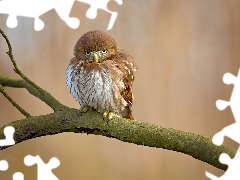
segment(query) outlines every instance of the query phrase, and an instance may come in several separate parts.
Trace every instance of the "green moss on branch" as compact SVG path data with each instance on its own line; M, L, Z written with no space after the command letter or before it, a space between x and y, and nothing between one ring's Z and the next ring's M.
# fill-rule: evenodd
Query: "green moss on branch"
M39 92L36 88L29 84L26 80L22 79L16 79L0 74L0 83L3 87L5 86L17 88L26 88L30 94L31 94L38 98L44 102L49 106L55 111L61 110L62 109L66 107L53 97L51 94L44 90L41 92Z
M79 115L76 109L66 108L61 111L46 115L19 120L8 124L12 126L16 129L14 136L16 143L19 143L26 140L38 137L60 133L64 132L85 133L105 136L111 138L115 138L121 141L152 147L168 149L190 155L194 158L210 164L215 167L224 170L228 169L226 165L220 163L218 159L221 153L225 152L234 158L236 151L228 146L223 145L218 147L211 142L211 137L164 127L151 124L145 122L133 121L121 118L115 118L109 121L104 121L101 114L93 111ZM3 126L0 130L0 139L4 138L3 133ZM2 147L1 150L8 147Z

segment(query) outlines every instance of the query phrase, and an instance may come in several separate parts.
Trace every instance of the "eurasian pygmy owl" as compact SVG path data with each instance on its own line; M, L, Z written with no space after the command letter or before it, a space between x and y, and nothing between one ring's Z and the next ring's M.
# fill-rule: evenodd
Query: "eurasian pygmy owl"
M80 37L74 48L74 56L70 61L70 63L67 68L66 77L67 85L72 95L81 106L80 111L85 112L90 108L102 113L110 118L115 115L133 120L134 118L131 108L133 101L132 86L135 76L134 76L137 69L136 65L132 56L125 51L119 48L119 44L115 38L108 33L98 30L94 30L86 33Z

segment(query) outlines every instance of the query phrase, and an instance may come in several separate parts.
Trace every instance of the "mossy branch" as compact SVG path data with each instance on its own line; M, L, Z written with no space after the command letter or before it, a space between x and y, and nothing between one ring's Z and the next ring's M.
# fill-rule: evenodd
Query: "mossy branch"
M63 105L57 100L49 93L47 91L43 90L41 92L39 91L33 86L26 81L27 80L21 79L15 79L8 76L3 76L5 75L0 74L0 83L3 87L6 86L17 88L24 88L28 90L28 92L38 98L44 102L49 106L55 111L57 111L65 108L66 106Z
M111 138L115 138L121 141L152 147L162 148L188 154L194 158L210 164L215 167L224 170L228 169L226 165L220 163L218 159L221 153L226 153L233 158L237 151L225 145L217 146L212 143L212 137L197 134L155 125L149 123L136 121L132 121L122 118L113 118L112 120L108 121L103 120L102 115L94 111L86 112L88 113L79 114L77 109L70 108L63 105L58 101L49 93L38 86L30 80L19 70L12 54L12 50L11 45L7 37L1 29L0 31L8 45L9 49L8 54L14 66L15 70L23 79L14 79L0 74L0 85L18 88L26 88L30 93L43 101L48 105L54 109L54 113L39 116L29 117L25 119L15 121L0 128L0 140L5 138L3 131L5 126L13 126L15 129L14 140L18 143L38 137L60 133L66 132L83 133L99 135L105 136ZM0 151L7 148L10 146L0 147Z
M220 163L218 159L221 153L225 152L233 158L236 152L236 151L229 147L224 145L218 147L211 142L211 137L169 128L159 126L144 122L136 121L132 121L122 118L115 118L109 121L102 120L102 114L92 111L78 115L79 114L77 109L66 108L66 109L51 114L31 117L13 122L5 126L12 126L15 128L14 139L17 143L38 137L60 133L64 132L85 133L105 136L111 138L115 138L121 141L157 148L162 148L188 154L194 158L210 164L219 169L226 170L227 166ZM4 127L0 128L0 139L4 139L3 131ZM7 146L3 147L0 147L0 150L7 148Z

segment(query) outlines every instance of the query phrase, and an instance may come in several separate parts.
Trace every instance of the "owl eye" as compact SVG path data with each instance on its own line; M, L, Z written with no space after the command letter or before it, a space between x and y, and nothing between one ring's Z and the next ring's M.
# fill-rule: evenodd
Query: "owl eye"
M106 49L101 51L103 53L101 54L106 54L108 51Z
M85 55L88 56L92 53L89 51L85 51Z

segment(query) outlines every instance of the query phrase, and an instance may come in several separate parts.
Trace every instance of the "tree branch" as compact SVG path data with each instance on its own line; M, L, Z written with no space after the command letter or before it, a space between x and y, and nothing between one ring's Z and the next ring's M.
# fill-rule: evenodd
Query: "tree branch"
M17 108L24 116L28 117L32 116L31 115L18 105L10 96L6 93L2 87L0 87L0 92L11 102L13 106Z
M27 80L21 79L16 79L0 74L0 83L3 87L6 86L17 88L26 88L30 94L31 94L38 98L44 102L49 106L55 111L60 110L66 108L66 106L65 106L55 99L51 94L44 90L40 91L42 92L39 91L33 86L26 81Z
M99 135L105 136L111 138L115 138L121 141L152 147L161 148L175 151L190 155L194 158L210 164L215 167L224 170L228 169L226 165L220 163L218 159L221 153L225 152L233 158L236 152L236 151L229 147L224 145L220 146L217 146L212 143L211 137L169 128L162 127L144 122L132 121L122 118L114 118L113 120L107 121L103 120L101 114L94 111L87 112L79 115L77 109L66 108L66 109L51 114L28 118L12 122L5 126L12 126L15 128L14 139L17 143L38 137L66 132L83 133ZM3 131L4 127L0 128L0 139L4 139ZM0 147L0 150L7 148L7 146L3 147Z
M58 111L62 109L67 108L57 100L49 93L41 88L32 81L25 76L20 70L17 66L17 64L13 56L12 51L12 47L10 42L8 38L2 30L0 28L0 32L4 38L7 43L9 49L7 53L9 57L12 62L15 69L13 69L16 73L20 75L23 79L22 81L18 80L17 83L23 87L27 87L28 91L32 94L40 99L48 105L55 111ZM32 86L32 88L28 88L31 86ZM31 93L29 90L29 89L31 89ZM11 81L13 82L13 78ZM4 84L1 85L4 86ZM3 77L2 74L1 76ZM27 85L26 83L27 81ZM33 92L34 91L36 92Z
M33 95L43 101L53 109L54 109L54 113L46 115L37 116L15 121L0 128L0 139L4 139L5 137L3 133L4 127L9 126L15 127L14 140L18 143L38 137L60 133L64 132L85 133L105 136L111 138L115 138L121 141L152 147L167 149L187 154L197 159L207 163L219 169L226 170L227 166L220 163L218 159L221 153L226 153L233 158L237 151L225 145L217 146L212 143L211 137L183 131L150 124L145 122L131 121L127 119L114 117L112 120L108 121L103 120L102 115L94 111L87 112L79 115L79 111L65 106L58 101L49 93L38 86L30 80L19 70L12 54L12 48L9 40L2 30L0 30L8 45L9 49L8 54L14 66L15 70L23 79L15 79L0 74L0 85L18 88L25 88ZM7 148L10 146L0 147L0 151Z
M14 68L14 71L22 77L27 83L33 87L30 89L36 89L34 90L39 92L34 93L39 95L37 97L39 98L52 108L54 111L58 111L67 106L65 106L55 99L52 95L41 88L28 78L21 72L17 65L13 55L12 52L12 47L10 42L8 38L2 30L0 28L0 32L4 38L8 46L9 50L9 51L5 53L7 53L10 59L13 64Z

